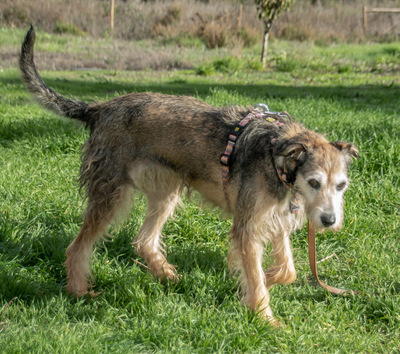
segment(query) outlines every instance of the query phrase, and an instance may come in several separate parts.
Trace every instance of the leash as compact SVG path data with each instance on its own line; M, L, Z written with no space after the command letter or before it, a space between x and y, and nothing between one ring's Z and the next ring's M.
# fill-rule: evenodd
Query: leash
M230 158L234 150L238 138L243 132L248 123L255 119L263 119L279 127L286 125L279 120L279 118L284 118L292 120L291 116L286 112L270 112L267 105L260 103L255 105L253 110L248 113L245 118L241 120L229 134L228 141L226 148L220 159L220 162L222 166L222 179L224 196L230 210L231 206L227 188L229 179L230 163ZM329 292L335 295L341 295L346 296L350 294L355 295L359 294L361 292L345 289L337 288L326 284L319 279L317 268L316 255L316 234L314 228L309 218L308 223L308 236L309 258L309 262L312 273L320 286ZM285 164L282 169L275 166L279 178L286 187L291 189L293 186L287 179ZM295 213L298 211L298 205L296 203L299 196L296 196L293 203L292 201L289 206L290 212ZM276 139L274 138L270 143L275 146Z
M346 289L337 288L326 284L319 279L317 268L316 257L316 235L315 230L309 218L308 220L308 236L309 258L309 262L312 274L315 278L320 286L329 292L335 295L342 295L346 296L351 294L352 295L356 295L360 293L359 291L355 291Z

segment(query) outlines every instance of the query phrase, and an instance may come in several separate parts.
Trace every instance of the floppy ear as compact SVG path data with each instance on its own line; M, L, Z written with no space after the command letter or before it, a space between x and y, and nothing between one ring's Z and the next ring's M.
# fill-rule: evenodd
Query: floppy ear
M290 183L294 183L296 179L296 174L298 166L304 162L307 157L307 153L308 149L306 145L298 142L288 142L276 147L278 148L275 151L275 162L277 171L279 175L283 173L286 182Z
M292 143L282 147L280 152L278 152L278 155L282 156L285 158L289 158L293 160L298 162L302 162L305 160L306 156L307 148L304 144L300 143Z
M348 156L355 158L359 158L359 152L357 148L353 143L349 143L341 141L330 142L331 146L332 145L340 151L344 152L344 153L348 154Z

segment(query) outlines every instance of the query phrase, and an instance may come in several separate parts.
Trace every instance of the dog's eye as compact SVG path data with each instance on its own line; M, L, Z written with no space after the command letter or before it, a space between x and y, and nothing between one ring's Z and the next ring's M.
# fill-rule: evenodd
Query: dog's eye
M313 179L312 179L308 181L309 185L314 189L318 189L320 188L320 184L317 180Z
M336 188L339 192L340 191L343 190L346 186L346 182L341 182L343 183L338 184Z

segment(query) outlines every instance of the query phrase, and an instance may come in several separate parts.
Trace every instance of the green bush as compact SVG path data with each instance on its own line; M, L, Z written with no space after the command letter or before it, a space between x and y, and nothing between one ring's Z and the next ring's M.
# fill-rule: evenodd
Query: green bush
M351 64L342 64L338 65L337 69L338 73L348 73L353 72L353 68Z
M204 63L206 64L201 64L201 65L197 67L196 72L197 75L207 76L211 76L212 75L216 72L213 63Z
M259 71L263 69L261 61L257 59L251 58L246 58L240 59L236 57L227 57L215 60L211 62L200 65L196 70L197 75L201 75L208 76L212 75L216 73L231 74L241 71Z
M275 68L277 71L284 72L291 72L298 68L299 66L299 62L287 56L287 52L283 51L273 57L272 62L275 62Z
M85 36L88 34L82 30L75 25L71 23L64 23L61 21L57 21L54 30L54 32L60 34L69 34L77 36Z
M3 10L3 18L6 24L15 26L19 26L23 25L27 23L29 19L28 18L27 9L16 6L11 6Z
M236 33L237 37L243 42L243 46L246 47L251 47L259 43L260 41L258 33L253 31L253 32L248 28L243 28Z

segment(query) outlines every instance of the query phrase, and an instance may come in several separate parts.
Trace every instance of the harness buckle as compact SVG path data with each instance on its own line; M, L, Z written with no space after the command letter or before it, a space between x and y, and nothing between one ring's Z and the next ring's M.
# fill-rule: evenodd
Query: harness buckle
M270 112L269 108L266 104L262 103L259 103L254 106L254 109L260 111L258 112L265 113Z

